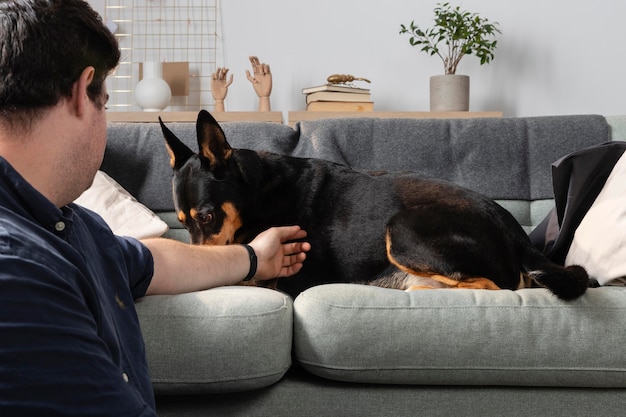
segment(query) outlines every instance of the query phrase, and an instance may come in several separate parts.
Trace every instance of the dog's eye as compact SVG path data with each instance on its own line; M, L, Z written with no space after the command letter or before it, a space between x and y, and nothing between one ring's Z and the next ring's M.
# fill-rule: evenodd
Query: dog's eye
M211 213L200 213L196 218L198 222L205 224L210 223L213 219L213 214Z

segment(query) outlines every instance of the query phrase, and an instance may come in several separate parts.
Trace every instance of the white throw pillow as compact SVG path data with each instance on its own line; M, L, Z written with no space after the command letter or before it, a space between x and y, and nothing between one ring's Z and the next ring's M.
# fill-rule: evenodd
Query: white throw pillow
M97 171L92 185L74 202L97 213L102 217L116 235L134 237L138 239L154 237L159 237L168 230L168 225L149 209L138 201L112 178L102 171Z
M626 285L626 152L616 164L592 206L585 215L575 234L564 265L571 265L576 264L585 267L591 277L597 279L600 285Z

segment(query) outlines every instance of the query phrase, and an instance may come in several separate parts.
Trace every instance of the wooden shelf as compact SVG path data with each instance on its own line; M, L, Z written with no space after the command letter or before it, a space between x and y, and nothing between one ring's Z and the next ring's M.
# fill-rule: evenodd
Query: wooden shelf
M145 122L158 122L159 115L164 122L196 122L198 113L197 111L187 111L185 112L107 112L107 122L114 122L140 123ZM282 112L260 112L256 111L246 112L236 112L211 112L211 115L219 122L244 121L272 122L283 124L283 119Z
M495 118L502 117L504 113L495 111L491 112L431 112L427 111L421 112L407 112L385 111L361 112L335 112L313 111L290 111L288 114L288 124L292 127L299 121L306 121L323 119L328 118L407 118L415 119L467 118Z
M356 118L360 117L381 118L410 118L414 119L437 118L466 118L489 117L502 117L502 112L430 112L426 111L418 112L379 111L367 112L335 112L313 111L288 111L288 124L292 127L299 121L305 121L329 118ZM158 122L159 115L164 122L196 122L198 111L187 111L185 112L107 112L107 122L143 123L148 122ZM225 112L210 112L218 122L247 121L283 123L283 116L281 111L264 112L252 111L229 111Z

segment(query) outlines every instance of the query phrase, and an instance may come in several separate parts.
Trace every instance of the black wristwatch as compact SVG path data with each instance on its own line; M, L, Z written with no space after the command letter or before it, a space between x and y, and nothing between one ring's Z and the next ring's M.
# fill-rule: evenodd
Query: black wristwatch
M244 281L249 281L253 278L256 273L257 269L257 258L256 254L254 250L251 246L247 244L243 244L242 246L244 246L248 252L249 256L250 263L250 267L249 271L247 275L243 280Z

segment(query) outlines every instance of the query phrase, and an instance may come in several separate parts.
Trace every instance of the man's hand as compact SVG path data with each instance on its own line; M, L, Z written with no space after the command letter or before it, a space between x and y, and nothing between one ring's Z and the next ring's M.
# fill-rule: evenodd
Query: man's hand
M235 285L241 282L249 270L248 251L241 245L206 246L186 244L172 239L154 238L142 240L151 252L154 262L154 273L146 294L177 294L227 285ZM257 265L255 279L264 280L289 276L299 272L311 246L309 242L292 242L304 238L308 234L298 226L289 226L271 228L258 235L250 244L257 256Z
M306 237L307 233L298 226L288 226L284 227L277 227L266 230L257 236L250 244L256 252L258 264L255 279L266 280L281 277L285 277L290 276L299 272L306 257L306 252L311 249L311 245L307 242L292 242Z

